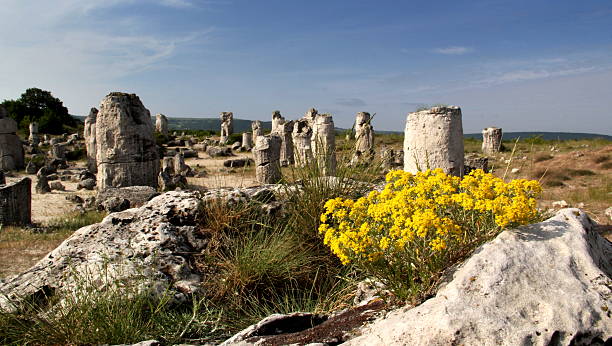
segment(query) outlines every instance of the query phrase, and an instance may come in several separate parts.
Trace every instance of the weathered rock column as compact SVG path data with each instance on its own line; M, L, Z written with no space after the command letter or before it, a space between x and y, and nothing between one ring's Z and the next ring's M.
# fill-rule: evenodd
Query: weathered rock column
M34 122L33 122L29 124L29 141L31 145L36 146L40 143L40 139L38 131L38 123Z
M392 169L394 168L395 158L395 153L393 149L391 148L383 148L381 151L380 155L383 169L387 171Z
M502 141L502 129L495 127L490 127L482 130L483 139L482 148L483 153L490 155L491 154L499 152L501 147Z
M282 123L278 125L277 130L277 134L282 140L281 146L280 161L281 166L286 167L294 164L294 147L292 137L292 133L294 126L294 121L288 121L288 122L283 119Z
M157 114L156 116L155 131L165 136L167 136L169 132L168 129L168 120L166 116L162 114Z
M263 129L261 125L261 121L257 120L252 122L251 123L252 133L253 139L253 143L256 143L257 138L264 135L264 133Z
M404 170L413 173L429 169L442 168L446 173L461 177L464 172L464 154L462 120L461 109L455 106L447 107L434 107L428 110L411 113L407 117L404 142Z
M24 178L16 182L0 186L0 225L25 225L31 223L31 180L28 178Z
M24 157L25 153L21 141L16 133L18 128L16 121L8 117L8 115L4 107L0 106L0 170L4 170L6 171L24 168Z
M89 171L93 173L97 173L96 154L96 125L98 110L94 107L92 107L89 114L85 120L84 125L84 133L85 143L87 154L87 167Z
M371 123L371 117L370 113L364 112L360 112L356 114L355 131L355 153L350 163L354 164L365 161L370 161L374 155L374 132Z
M312 134L312 141L313 155L321 172L325 176L334 176L336 172L335 132L334 122L332 116L328 114L318 114L315 119Z
M285 122L285 118L281 115L280 111L277 110L273 112L272 117L271 129L271 133L276 133L279 131L278 127Z
M233 134L233 113L231 112L222 112L220 116L221 122L221 128L220 143L222 144L226 144L228 140L230 135Z
M280 155L282 139L276 135L258 136L253 152L253 155L256 167L256 178L259 183L264 184L275 184L279 182L281 178L280 163Z
M98 170L97 184L99 191L110 187L145 186L157 187L157 178L159 171L159 162L157 148L153 135L154 130L149 111L145 108L137 95L118 92L112 92L102 100L96 123L96 158Z
M253 137L252 133L248 132L244 132L242 135L242 142L241 146L243 150L251 150L253 147Z
M162 160L162 169L161 167L162 172L165 172L172 175L175 173L174 168L175 163L174 158L175 157L164 157Z
M316 118L318 114L318 110L314 109L316 108L310 108L305 114L303 118L304 119L306 119L311 127L313 126Z
M308 164L313 161L312 142L312 129L307 119L303 118L303 119L296 120L293 127L292 138L294 146L294 159L296 166L300 167L304 167Z

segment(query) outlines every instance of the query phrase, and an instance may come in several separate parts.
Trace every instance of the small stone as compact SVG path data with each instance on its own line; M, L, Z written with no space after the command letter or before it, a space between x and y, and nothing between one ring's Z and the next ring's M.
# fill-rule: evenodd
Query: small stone
M566 208L570 205L564 200L560 200L558 201L554 201L552 204L553 208Z
M91 190L95 189L96 185L96 180L92 179L93 178L89 178L79 182L77 185L77 189L82 189Z
M65 187L61 182L57 181L54 181L50 183L49 186L51 190L64 191L65 191Z
M512 168L511 172L512 174L516 174L520 172L520 169L518 168Z

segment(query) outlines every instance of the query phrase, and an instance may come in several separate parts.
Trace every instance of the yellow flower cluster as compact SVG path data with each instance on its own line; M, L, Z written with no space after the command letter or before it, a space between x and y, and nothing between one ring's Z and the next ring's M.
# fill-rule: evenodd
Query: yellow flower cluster
M476 170L462 178L448 175L439 169L413 174L399 170L388 173L386 177L387 184L382 191L372 191L369 195L355 200L338 198L326 201L325 212L321 215L319 231L324 235L324 241L345 265L351 262L381 262L388 266L408 259L414 267L416 261L427 261L428 257L447 251L451 248L459 248L497 232L504 228L532 222L537 218L536 198L542 190L537 181L515 180L507 183L491 174Z

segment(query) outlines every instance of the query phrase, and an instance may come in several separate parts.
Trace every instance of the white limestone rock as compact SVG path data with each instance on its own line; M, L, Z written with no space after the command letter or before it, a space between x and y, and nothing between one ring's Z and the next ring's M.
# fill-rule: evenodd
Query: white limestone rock
M612 335L612 244L600 236L594 229L594 224L585 213L577 209L564 209L544 222L501 233L496 239L484 245L455 272L452 280L432 298L417 307L399 309L363 328L360 336L349 341L349 345L575 345L610 342Z
M462 120L461 109L455 106L447 107L434 107L430 109L411 113L407 116L404 141L404 170L413 173L430 169L441 168L448 174L462 176L464 172L464 154Z
M157 178L160 168L156 143L153 136L154 130L149 111L145 108L137 95L117 92L113 92L106 96L100 105L100 109L97 115L96 124L96 161L98 170L97 181L98 190L110 187L143 186L157 187Z

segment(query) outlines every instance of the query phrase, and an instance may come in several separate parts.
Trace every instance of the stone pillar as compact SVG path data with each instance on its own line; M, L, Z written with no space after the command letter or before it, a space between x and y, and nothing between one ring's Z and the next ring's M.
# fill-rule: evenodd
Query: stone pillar
M156 116L155 131L165 136L169 135L168 134L168 120L166 116L162 114L157 114Z
M174 157L174 170L175 174L180 174L186 176L187 176L191 169L185 162L183 154L179 153L177 153Z
M404 142L404 170L413 173L430 169L441 168L448 174L463 176L464 172L464 154L462 120L461 109L455 106L447 107L434 107L428 110L411 113L407 117Z
M18 128L16 121L8 117L6 110L0 104L0 170L6 170L4 171L23 169L25 165L24 159L25 153L21 141L16 133Z
M371 117L370 113L364 112L360 112L356 114L355 131L355 153L350 163L355 164L361 162L368 162L372 160L374 153L374 132L371 123Z
M272 116L271 133L276 133L278 132L278 128L281 124L285 122L285 118L281 115L280 111L277 110L273 112Z
M220 143L222 144L226 144L230 135L233 134L233 113L231 112L222 112L220 116L221 122L221 130Z
M40 140L38 132L38 124L35 122L33 122L29 124L29 130L30 134L29 137L29 141L33 146L37 146L39 144Z
M159 163L157 147L153 135L154 129L149 112L144 106L137 95L118 92L112 92L102 100L96 123L96 158L98 170L97 184L99 191L110 187L145 186L157 187L157 179L159 171Z
M303 118L296 121L295 122L293 127L292 138L294 146L294 152L295 164L299 167L304 167L308 164L313 161L313 154L311 145L312 143L312 129L307 119Z
M308 121L310 126L313 127L317 114L318 116L318 112L315 108L311 108L306 112L304 117L302 117Z
M258 137L253 150L253 155L256 167L256 178L259 183L264 184L274 184L279 182L281 178L280 163L281 138L275 135L269 135L267 136L260 136Z
M247 151L252 149L253 147L253 137L252 133L248 132L244 132L242 135L242 149L247 150Z
M281 166L286 167L294 164L294 149L292 137L292 133L294 125L294 121L290 121L286 122L284 118L282 123L278 125L277 130L277 134L282 140L281 146L280 161Z
M502 128L490 127L482 130L483 139L482 148L483 153L488 155L493 154L499 152L501 147L502 141Z
M384 170L391 170L394 168L395 158L395 153L393 149L391 148L383 148L380 155L381 155L382 166Z
M16 182L0 186L0 225L26 225L31 223L31 180L28 178L24 178Z
M327 176L334 176L336 172L335 132L334 122L332 116L328 114L318 114L315 119L312 134L312 141L313 155L316 161L322 175Z
M85 120L84 125L84 133L85 143L87 155L87 167L89 171L93 173L97 173L96 154L96 125L98 110L94 107L92 107L89 114Z
M253 143L256 143L257 138L264 135L264 133L263 129L261 125L261 121L257 120L251 123L252 130L253 136Z

